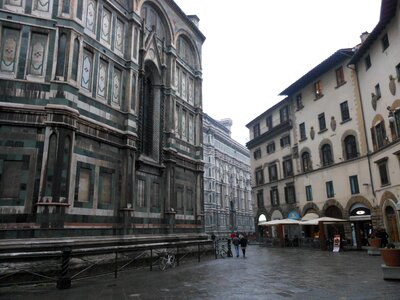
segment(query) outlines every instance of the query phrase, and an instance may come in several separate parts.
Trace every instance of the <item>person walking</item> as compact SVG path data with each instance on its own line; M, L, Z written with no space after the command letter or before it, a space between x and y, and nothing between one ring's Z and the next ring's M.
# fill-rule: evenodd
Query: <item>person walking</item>
M235 249L236 257L239 257L239 250L240 240L238 236L236 235L232 238L232 242L233 244Z
M242 235L240 239L240 245L242 250L243 258L245 258L247 244L248 242L247 237L244 235Z

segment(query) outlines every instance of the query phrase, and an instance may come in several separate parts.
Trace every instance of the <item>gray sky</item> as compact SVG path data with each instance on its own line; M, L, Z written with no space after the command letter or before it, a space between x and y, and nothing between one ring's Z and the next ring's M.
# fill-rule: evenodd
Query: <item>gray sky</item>
M361 33L365 31L371 32L379 20L381 0L248 0L244 1L234 0L174 0L188 16L194 14L200 18L200 29L206 38L203 48L203 111L215 119L231 118L233 120L232 137L243 145L249 140L249 133L245 125L282 99L278 94L306 73L340 48L351 48L359 43Z

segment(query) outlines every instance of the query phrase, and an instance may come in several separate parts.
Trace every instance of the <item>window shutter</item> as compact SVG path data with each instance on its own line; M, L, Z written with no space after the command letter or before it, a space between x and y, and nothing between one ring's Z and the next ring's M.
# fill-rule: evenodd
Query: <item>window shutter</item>
M390 128L392 141L396 140L397 136L396 137L395 122L389 122L389 126Z
M376 151L377 149L377 145L375 132L375 128L373 126L371 129L371 135L373 146L373 150Z

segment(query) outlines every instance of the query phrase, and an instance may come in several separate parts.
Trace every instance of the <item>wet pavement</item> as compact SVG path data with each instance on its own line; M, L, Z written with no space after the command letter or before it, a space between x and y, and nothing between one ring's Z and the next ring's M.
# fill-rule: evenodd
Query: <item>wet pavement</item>
M326 251L292 248L267 248L256 245L250 245L247 249L246 258L229 258L216 260L212 257L203 257L199 264L196 260L186 261L178 267L161 271L156 268L151 271L147 269L127 271L119 274L117 280L111 275L77 281L73 281L70 289L58 290L54 284L48 285L16 287L9 287L0 289L0 299L39 299L43 300L86 299L210 299L337 299L341 300L354 299L400 299L400 281L391 281L383 280L381 268L382 260L381 256L369 256L366 252L348 251L337 253Z

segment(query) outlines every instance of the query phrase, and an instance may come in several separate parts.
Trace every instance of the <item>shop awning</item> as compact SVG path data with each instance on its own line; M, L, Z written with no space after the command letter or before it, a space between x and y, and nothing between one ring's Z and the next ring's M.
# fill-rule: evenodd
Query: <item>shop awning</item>
M301 221L308 221L310 220L319 218L319 215L318 214L313 212L310 212L306 214L301 218Z
M261 224L260 222L259 225L267 226L282 225L297 225L301 223L297 220L289 219L281 219L277 220L273 220L265 222Z
M318 225L320 221L326 224L335 223L345 222L349 222L348 220L335 218L329 217L321 217L319 218L313 219L306 221L302 221L301 220L300 225Z

